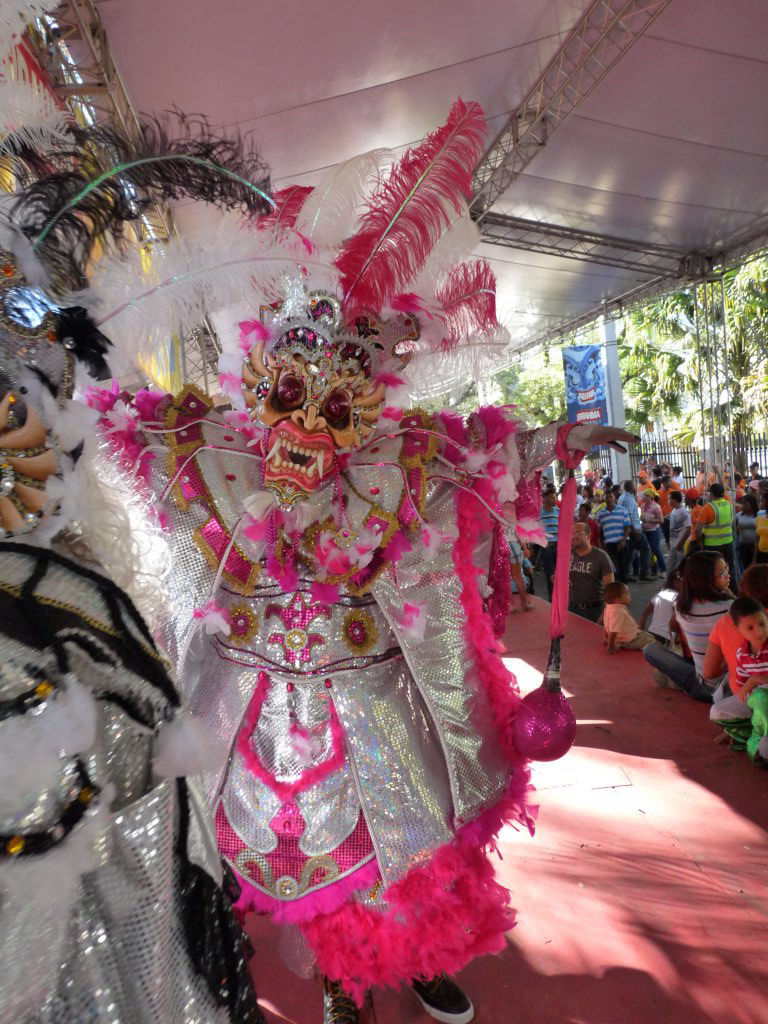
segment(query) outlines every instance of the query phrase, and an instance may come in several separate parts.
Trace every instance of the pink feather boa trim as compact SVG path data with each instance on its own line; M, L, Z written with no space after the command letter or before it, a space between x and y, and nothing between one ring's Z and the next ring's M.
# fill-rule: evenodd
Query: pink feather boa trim
M249 741L258 722L261 710L269 690L270 680L267 672L260 672L257 685L245 716L245 720L236 740L238 751L243 755L247 768L252 774L266 785L284 802L290 800L297 793L319 782L333 771L342 767L345 759L343 728L332 702L329 697L330 726L332 745L332 755L320 764L306 768L296 780L290 783L281 782L264 767Z
M353 893L371 889L379 877L378 863L375 859L355 870L345 877L314 893L309 894L293 902L281 901L260 891L235 871L242 892L233 907L241 922L247 913L269 914L273 920L279 923L305 923L321 915L331 914L344 904Z
M384 894L389 908L384 913L351 901L332 913L321 916L300 926L316 957L319 970L327 976L341 981L346 991L361 1005L366 990L373 985L395 987L414 977L429 978L439 973L455 974L476 956L502 951L506 944L505 933L516 923L508 904L509 893L495 880L493 868L482 849L454 842L441 848L427 867L414 867Z

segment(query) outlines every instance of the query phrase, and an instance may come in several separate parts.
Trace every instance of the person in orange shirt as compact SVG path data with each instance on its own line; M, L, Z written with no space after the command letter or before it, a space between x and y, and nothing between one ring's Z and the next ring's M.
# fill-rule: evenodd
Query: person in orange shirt
M703 506L700 503L700 493L697 488L691 487L684 492L685 498L685 505L689 509L691 517L691 524L689 529L683 534L678 543L678 550L687 554L701 546L700 542L696 542L696 546L692 546L692 542L695 538L695 528L702 511Z
M680 491L679 485L673 481L670 474L666 473L662 476L658 499L664 518L662 529L665 541L669 544L669 516L670 512L669 493L674 490Z
M729 615L724 615L712 629L701 671L703 678L717 679L727 667L729 684L732 695L718 700L716 693L709 717L724 729L722 737L718 737L718 743L728 738L736 749L744 749L752 728L749 710L738 696L741 685L738 680L736 655L745 640ZM768 564L752 565L742 575L739 586L739 596L750 597L759 602L764 608L768 607Z

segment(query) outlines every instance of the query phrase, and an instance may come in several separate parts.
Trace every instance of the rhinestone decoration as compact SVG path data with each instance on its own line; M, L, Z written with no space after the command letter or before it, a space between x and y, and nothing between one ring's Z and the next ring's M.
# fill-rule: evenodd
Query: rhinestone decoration
M364 654L373 649L378 639L378 631L371 615L364 611L353 610L347 614L343 621L342 628L342 638L348 649L356 654Z
M258 618L251 608L245 603L240 603L230 608L229 612L231 623L231 631L229 635L229 640L239 646L249 645L257 635L259 626Z

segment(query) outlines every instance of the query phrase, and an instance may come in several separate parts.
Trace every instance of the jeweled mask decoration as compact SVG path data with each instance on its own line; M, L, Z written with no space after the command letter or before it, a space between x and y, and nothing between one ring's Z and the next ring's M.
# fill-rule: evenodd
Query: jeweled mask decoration
M413 316L397 316L387 322L370 315L358 315L352 324L343 323L339 299L323 292L309 292L301 308L291 315L290 299L261 309L261 322L270 330L270 341L257 343L250 351L243 370L246 401L254 417L271 430L263 483L288 504L306 497L330 478L338 452L357 449L374 429L384 404L385 385L376 378L384 365L402 368L409 358L409 350L419 337L418 323Z
M53 479L75 464L79 454L78 444L72 451L62 452L54 434L52 422L72 395L76 360L82 358L94 374L103 375L108 371L103 357L109 344L84 310L78 307L60 308L42 288L29 285L13 254L0 247L0 539L27 534L39 528L43 522L52 523L60 511L59 495L63 487ZM36 394L36 398L29 394L30 387Z

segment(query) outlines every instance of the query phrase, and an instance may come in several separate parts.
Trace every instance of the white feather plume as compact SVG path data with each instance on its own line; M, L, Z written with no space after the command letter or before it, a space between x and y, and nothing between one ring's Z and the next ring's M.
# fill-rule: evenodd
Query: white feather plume
M67 124L70 115L58 108L50 95L40 83L13 78L8 74L0 74L0 134L5 135L0 142L0 156L13 152L13 143L22 142L34 149L44 151L52 145L67 143Z
M295 223L296 230L310 240L319 249L336 247L353 233L361 205L370 187L378 178L380 171L391 155L387 149L376 149L351 158L327 172L302 206Z
M474 335L451 351L431 350L427 345L422 352L418 350L408 366L408 371L412 384L412 397L416 402L443 396L455 391L471 382L485 379L507 365L510 340L508 331L501 326L490 334Z
M246 230L239 219L223 218L218 230L197 235L186 234L183 239L156 245L148 268L143 270L138 252L123 260L102 260L97 266L89 292L77 298L82 304L89 304L104 331L114 343L113 371L119 373L130 370L140 352L146 354L173 334L195 327L206 313L226 308L251 295L255 304L271 301L281 295L286 280L295 276L302 265L325 286L334 287L337 277L334 268L311 256L295 233L283 233L276 242L270 233Z
M3 0L0 4L0 58L4 57L19 41L26 28L35 18L40 17L48 10L57 5L52 0L42 3L37 0Z
M469 215L466 205L464 211L443 234L432 250L422 270L403 291L414 293L427 300L432 299L443 281L444 276L457 264L465 260L476 250L481 240L480 230Z

